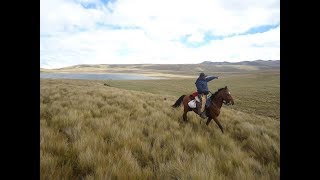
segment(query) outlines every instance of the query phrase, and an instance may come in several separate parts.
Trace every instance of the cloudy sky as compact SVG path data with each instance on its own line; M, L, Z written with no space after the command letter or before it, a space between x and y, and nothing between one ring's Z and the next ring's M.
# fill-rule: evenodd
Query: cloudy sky
M136 64L147 63L168 64L199 63L203 61L223 61L236 62L246 60L280 60L280 0L149 0L40 0L40 68L57 68L79 64Z

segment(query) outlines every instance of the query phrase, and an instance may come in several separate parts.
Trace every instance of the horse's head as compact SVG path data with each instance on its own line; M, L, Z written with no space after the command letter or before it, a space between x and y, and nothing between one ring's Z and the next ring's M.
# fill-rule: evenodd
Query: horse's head
M220 90L221 96L223 99L223 103L226 105L230 105L230 104L234 105L234 101L232 96L231 95L231 94L228 88L227 87L226 85L224 89L223 87L221 91Z

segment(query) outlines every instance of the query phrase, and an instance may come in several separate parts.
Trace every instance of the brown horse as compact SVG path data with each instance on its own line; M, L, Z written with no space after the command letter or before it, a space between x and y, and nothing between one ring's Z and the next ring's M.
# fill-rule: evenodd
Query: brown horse
M227 105L234 104L234 101L226 85L225 88L221 88L216 92L209 97L208 98L210 103L209 107L205 107L206 114L208 118L206 124L207 126L213 118L214 122L215 121L223 133L223 128L218 119L216 118L219 116L222 105L223 104ZM190 111L194 111L198 115L197 108L190 108L187 103L194 99L192 95L186 96L187 95L182 95L175 103L175 104L171 106L175 108L178 107L183 103L184 107L183 120L187 122L187 113Z

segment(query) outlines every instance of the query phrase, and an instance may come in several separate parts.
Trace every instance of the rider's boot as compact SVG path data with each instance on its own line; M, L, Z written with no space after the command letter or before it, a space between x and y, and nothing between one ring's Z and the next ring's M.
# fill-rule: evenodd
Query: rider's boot
M201 115L202 111L201 113L201 104L203 103L199 102L196 102L197 110L198 115Z
M206 115L206 111L203 111L200 115L201 118L206 119L208 117Z

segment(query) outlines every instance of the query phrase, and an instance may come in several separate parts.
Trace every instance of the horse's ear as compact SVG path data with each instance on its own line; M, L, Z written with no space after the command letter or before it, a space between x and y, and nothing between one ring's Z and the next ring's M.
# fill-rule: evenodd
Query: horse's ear
M225 89L227 89L227 86L225 86Z

